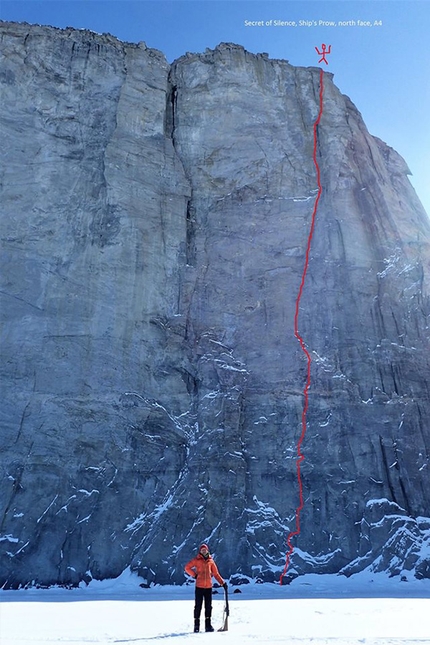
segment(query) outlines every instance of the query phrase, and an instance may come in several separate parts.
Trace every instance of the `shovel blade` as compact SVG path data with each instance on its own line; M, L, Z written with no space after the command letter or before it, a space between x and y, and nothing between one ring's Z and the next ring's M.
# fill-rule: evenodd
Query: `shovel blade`
M224 621L224 625L220 628L218 630L219 632L228 631L228 616L226 616Z

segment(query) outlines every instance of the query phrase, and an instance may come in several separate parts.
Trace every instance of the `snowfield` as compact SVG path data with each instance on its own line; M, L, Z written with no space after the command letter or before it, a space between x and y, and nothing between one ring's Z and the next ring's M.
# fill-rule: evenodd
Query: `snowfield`
M365 572L349 579L339 576L304 575L288 586L250 584L230 588L229 632L192 634L194 586L140 588L138 577L125 571L117 580L90 583L89 587L70 590L60 589L0 591L0 645L47 645L57 643L77 645L123 643L147 644L156 642L180 645L184 643L217 643L221 645L283 643L294 645L430 645L430 580L402 580ZM224 603L222 592L214 595L212 621L215 628L221 627ZM242 593L233 593L238 587Z

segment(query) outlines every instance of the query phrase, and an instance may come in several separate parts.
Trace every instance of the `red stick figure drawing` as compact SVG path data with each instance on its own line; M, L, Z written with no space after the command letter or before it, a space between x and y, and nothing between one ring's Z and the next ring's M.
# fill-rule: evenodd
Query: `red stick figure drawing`
M315 49L320 56L322 56L320 60L318 61L319 63L323 61L328 65L328 61L326 60L325 56L331 53L331 45L328 46L328 51L326 44L323 43L322 46L322 51L319 51L319 50L316 46Z

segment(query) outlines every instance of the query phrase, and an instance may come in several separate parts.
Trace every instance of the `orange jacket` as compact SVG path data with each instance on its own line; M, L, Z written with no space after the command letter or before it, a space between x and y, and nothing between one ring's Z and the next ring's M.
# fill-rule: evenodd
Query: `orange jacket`
M220 585L224 585L224 581L219 573L216 564L210 555L206 560L200 553L198 555L185 565L185 571L187 574L196 578L196 586L200 588L212 588L212 576L214 576Z

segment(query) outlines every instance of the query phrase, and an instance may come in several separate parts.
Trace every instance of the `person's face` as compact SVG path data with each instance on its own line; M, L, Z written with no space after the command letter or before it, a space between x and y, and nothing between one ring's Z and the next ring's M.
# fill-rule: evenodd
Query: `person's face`
M205 547L204 547L200 549L200 553L203 555L207 555L208 553L208 549Z

